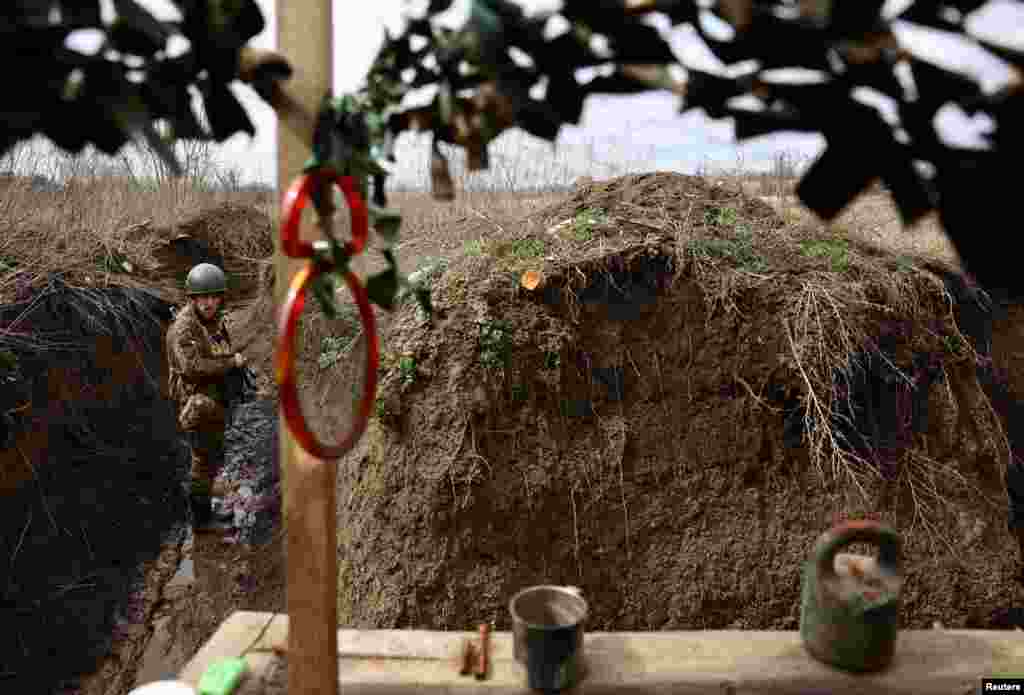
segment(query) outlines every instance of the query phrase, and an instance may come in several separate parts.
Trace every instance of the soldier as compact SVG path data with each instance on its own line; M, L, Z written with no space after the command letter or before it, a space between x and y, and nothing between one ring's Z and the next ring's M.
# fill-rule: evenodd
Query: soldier
M179 312L168 331L166 340L169 366L169 390L178 407L178 424L188 439L191 452L190 499L196 530L217 530L228 518L215 516L212 505L213 482L224 460L224 432L227 415L223 381L230 371L245 366L245 356L233 352L223 317L223 301L226 288L225 275L215 264L202 263L191 269L186 280L187 306Z

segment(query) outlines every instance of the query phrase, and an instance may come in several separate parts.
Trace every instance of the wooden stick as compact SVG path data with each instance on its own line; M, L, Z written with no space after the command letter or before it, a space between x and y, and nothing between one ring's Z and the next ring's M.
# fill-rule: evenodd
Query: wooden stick
M478 661L475 671L475 676L477 680L483 680L487 677L489 665L488 659L490 647L490 632L488 623L481 623L479 627L480 643Z
M337 650L337 597L338 571L336 551L336 468L333 462L322 462L306 454L293 439L283 417L279 415L283 508L286 537L286 608L289 616L287 682L290 695L337 695L339 688ZM333 44L331 0L276 0L277 36L278 49L294 68L292 77L279 88L284 100L299 107L278 110L278 199L301 170L311 151L313 121L303 114L316 114L323 97L333 86L332 66ZM280 309L292 277L305 261L286 258L276 241L275 305ZM304 238L316 238L308 228L303 228Z
M461 654L460 669L459 671L460 675L468 675L475 670L475 662L476 652L472 640L466 638L463 643Z

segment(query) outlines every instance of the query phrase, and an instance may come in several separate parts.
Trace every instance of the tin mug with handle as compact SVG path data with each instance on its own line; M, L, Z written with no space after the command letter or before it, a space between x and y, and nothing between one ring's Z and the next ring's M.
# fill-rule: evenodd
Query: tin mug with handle
M902 584L901 565L901 539L894 529L875 521L861 520L842 523L821 535L804 567L800 625L801 638L808 652L818 660L847 671L869 672L882 670L890 664L894 655ZM854 542L864 542L878 546L878 558L837 552Z
M577 587L541 585L522 590L511 599L509 606L512 619L514 658L526 667L528 688L547 692L555 692L569 688L576 684L581 675L584 623L590 609Z

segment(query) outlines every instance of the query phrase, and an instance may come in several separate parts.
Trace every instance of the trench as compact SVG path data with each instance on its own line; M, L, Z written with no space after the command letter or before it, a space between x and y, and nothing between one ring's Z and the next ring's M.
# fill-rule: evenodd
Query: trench
M233 584L236 596L248 593L254 588L251 575L239 575L210 561L209 556L219 556L217 545L256 547L267 545L280 522L279 472L276 463L277 414L275 401L253 399L242 403L235 409L225 434L226 460L219 479L229 487L229 493L215 504L234 514L237 532L225 538L199 539L189 531L183 541L179 558L173 575L161 577L154 589L159 598L149 621L149 635L137 663L134 679L135 686L166 679L172 680L193 655L190 640L182 639L174 613L190 612L198 594L207 594L226 583Z
M136 683L174 673L191 654L176 654L166 629L168 616L187 602L195 577L187 503L188 450L177 429L173 406L165 397L164 333L171 317L170 305L152 293L131 289L74 289L55 276L29 300L0 307L0 383L0 495L0 675L0 691L81 694L126 692ZM248 544L263 543L278 522L275 403L250 395L236 408L231 428L226 433L227 455L224 476L237 484L224 502L234 510L239 531L231 541Z

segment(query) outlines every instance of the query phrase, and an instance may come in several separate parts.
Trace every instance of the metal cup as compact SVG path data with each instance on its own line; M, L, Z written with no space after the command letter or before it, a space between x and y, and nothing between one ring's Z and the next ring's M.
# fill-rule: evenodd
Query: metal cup
M550 692L572 687L577 681L581 667L584 627L584 622L588 614L588 605L577 588L543 585L523 589L512 598L509 605L513 628L514 658L525 666L527 673L528 688Z

